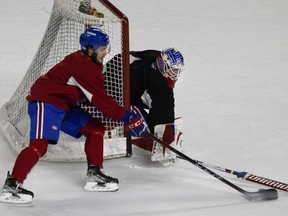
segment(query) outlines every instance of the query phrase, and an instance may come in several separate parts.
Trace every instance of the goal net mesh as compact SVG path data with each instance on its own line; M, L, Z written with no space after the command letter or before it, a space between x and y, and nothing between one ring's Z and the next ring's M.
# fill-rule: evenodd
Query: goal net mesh
M94 26L100 28L109 35L111 46L111 52L105 57L104 64L116 55L120 54L115 63L119 72L111 77L105 77L105 87L109 95L118 101L118 103L125 106L125 94L124 80L125 80L123 54L124 45L130 42L123 39L123 34L127 34L128 30L123 28L123 22L128 22L119 16L104 3L109 1L91 0L91 7L96 8L98 15L92 14L92 15L79 12L80 0L54 0L53 8L50 15L50 19L39 47L22 81L9 101L1 109L5 114L5 123L2 117L1 128L4 134L15 150L19 152L29 144L29 138L30 120L27 111L27 103L26 98L29 93L30 88L38 77L44 74L68 54L80 49L79 38L80 34L89 26ZM124 127L122 123L105 118L95 107L82 105L82 108L86 110L95 117L102 119L107 129L105 134L104 145L104 158L116 157L126 155L126 139L124 135ZM48 152L42 159L56 161L83 161L87 159L84 153L84 138L75 139L61 133L60 139L57 145L49 145ZM99 18L99 13L105 16ZM104 71L108 69L105 67Z

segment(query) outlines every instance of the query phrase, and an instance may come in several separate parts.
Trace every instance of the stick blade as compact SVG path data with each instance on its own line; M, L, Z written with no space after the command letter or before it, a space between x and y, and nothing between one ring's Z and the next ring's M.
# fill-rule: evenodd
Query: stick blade
M275 189L266 189L268 190L262 189L260 189L256 192L248 192L244 193L246 199L250 200L251 201L263 201L274 200L278 198L278 191Z

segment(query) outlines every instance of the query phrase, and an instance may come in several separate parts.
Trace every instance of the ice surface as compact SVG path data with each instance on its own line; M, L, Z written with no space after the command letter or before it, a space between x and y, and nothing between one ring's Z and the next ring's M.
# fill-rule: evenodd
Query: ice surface
M186 68L176 86L175 92L176 102L176 114L184 118L184 153L193 158L220 166L251 173L283 182L288 182L288 132L288 30L287 26L288 14L288 1L280 0L211 0L207 1L197 0L147 0L143 1L127 0L110 0L116 5L130 18L130 50L159 49L175 45L185 56ZM151 162L149 154L135 148L132 157L104 161L105 173L120 179L120 188L118 192L108 193L96 193L83 191L86 163L65 163L39 162L30 174L24 186L35 193L34 204L27 206L16 206L0 203L0 215L44 216L89 215L171 215L220 216L273 215L282 216L287 215L288 193L279 191L279 200L264 202L249 202L238 192L209 175L188 162L182 161L172 166L164 168L156 162ZM48 22L53 0L31 1L15 0L2 2L0 9L0 70L1 106L8 101L21 81L37 50ZM4 183L7 171L12 169L16 156L4 139L0 137L0 184ZM249 191L256 191L263 186L236 179L228 174L218 173L230 181Z

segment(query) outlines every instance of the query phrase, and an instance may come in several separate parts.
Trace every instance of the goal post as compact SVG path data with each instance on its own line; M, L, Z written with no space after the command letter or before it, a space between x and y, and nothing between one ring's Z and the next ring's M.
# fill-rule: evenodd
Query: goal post
M30 120L27 111L27 102L26 98L29 94L30 88L38 77L46 73L67 55L80 49L79 38L80 34L89 26L98 27L108 34L111 42L111 50L104 60L104 65L117 54L121 57L116 60L117 69L121 68L119 73L113 78L111 83L111 78L105 79L105 86L107 91L110 96L117 100L117 102L127 108L130 106L129 61L129 24L128 19L120 10L107 0L85 0L81 2L80 0L54 0L54 2L47 27L39 47L29 67L20 84L8 102L4 104L0 111L0 130L15 151L19 152L29 144L29 138ZM82 104L81 107L96 117L101 119L107 129L104 136L104 159L125 156L128 154L129 138L126 137L126 132L123 123L106 118L94 107L90 107ZM85 138L75 139L61 132L59 141L57 145L49 145L47 153L41 160L56 161L85 161L86 157L84 150L84 146ZM91 4L91 8L95 9L93 13L87 14L79 10L83 2ZM103 71L107 70L106 66Z

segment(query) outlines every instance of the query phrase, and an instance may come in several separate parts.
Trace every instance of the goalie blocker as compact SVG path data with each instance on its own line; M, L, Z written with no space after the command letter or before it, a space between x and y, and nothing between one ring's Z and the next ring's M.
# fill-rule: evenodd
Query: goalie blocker
M162 165L167 166L176 161L177 156L176 154L150 138L140 138L132 137L131 143L134 145L143 149L151 152L151 160L160 162ZM182 151L183 142L182 129L183 125L183 121L181 117L177 117L179 118L176 118L174 123L163 124L157 125L154 128L154 133L156 137L162 140L170 145L179 151Z

